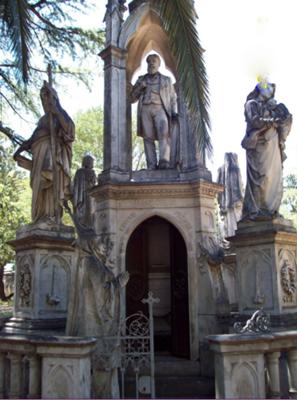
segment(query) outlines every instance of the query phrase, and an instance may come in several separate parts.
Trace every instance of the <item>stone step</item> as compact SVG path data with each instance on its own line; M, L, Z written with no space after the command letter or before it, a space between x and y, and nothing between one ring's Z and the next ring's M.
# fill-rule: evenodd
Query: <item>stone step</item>
M155 359L155 376L189 376L198 377L200 374L200 364L199 362L171 356L162 356L158 355Z
M155 378L156 398L185 399L198 399L215 398L215 392L214 379L210 378L201 377L173 376L161 376ZM131 377L125 379L125 398L135 398L135 379ZM151 396L141 393L139 395L140 398L148 398Z
M196 399L203 398L215 398L215 393L214 380L210 378L198 377L173 376L169 377L156 377L156 398L184 398Z

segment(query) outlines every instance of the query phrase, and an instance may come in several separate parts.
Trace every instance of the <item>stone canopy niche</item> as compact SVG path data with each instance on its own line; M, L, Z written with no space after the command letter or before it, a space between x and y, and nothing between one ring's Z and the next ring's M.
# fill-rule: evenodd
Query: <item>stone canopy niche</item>
M169 47L168 39L158 15L151 9L147 1L129 2L130 15L124 20L124 12L126 8L123 1L109 0L105 17L106 29L106 46L100 55L104 61L105 84L104 125L104 171L99 177L99 182L126 182L131 180L138 181L158 181L162 180L179 181L201 178L211 181L211 176L203 163L203 157L199 154L196 135L191 126L186 105L180 89L179 80L176 70L176 64ZM177 94L179 131L176 155L177 162L167 171L132 171L132 149L131 106L130 95L132 87L131 79L137 75L142 61L151 52L157 53L164 61L167 69L174 75L176 82L174 86Z
M97 235L108 239L113 244L109 258L114 261L114 274L118 275L127 271L131 273L131 286L141 271L146 270L143 298L147 296L146 288L150 288L161 299L159 312L173 315L174 301L169 311L169 299L171 295L171 284L174 280L176 257L170 253L177 249L173 244L175 239L182 243L180 252L183 264L182 282L187 282L183 305L188 316L185 339L186 346L183 355L193 360L198 359L205 336L217 332L216 303L206 259L201 260L200 243L206 243L215 241L215 198L223 187L212 182L211 174L206 168L198 151L197 136L191 126L186 105L180 89L175 60L170 51L168 40L158 15L150 9L149 2L139 0L129 1L129 12L126 18L124 0L109 0L105 17L106 31L106 44L101 56L105 63L104 72L105 81L104 104L104 169L98 178L98 184L90 192L95 204L94 227ZM164 167L159 153L155 168L132 171L132 139L131 118L132 100L140 98L135 94L137 83L141 84L140 74L151 89L149 96L146 91L141 98L142 105L157 105L164 108L166 115L173 117L174 107L166 107L166 98L162 96L161 89L168 89L168 98L175 100L176 92L179 131L175 165L172 161L171 148L169 167ZM159 236L154 234L154 241L144 236L153 228L148 221L160 221L156 229L160 232L164 228L162 240L158 241L158 250L165 252L162 242L170 243L166 261L162 260L151 261L151 272L146 264L149 257L143 253L134 266L134 249L138 255L139 246L133 239L137 232L143 236L144 247L150 251L150 246ZM174 90L168 77L154 73L147 75L139 72L143 60L153 53L157 53L175 79ZM159 324L160 348L164 345L163 338L172 335L170 340L177 337L162 319ZM134 311L126 303L126 293L122 294L120 312L123 319ZM155 265L166 265L166 271L154 271ZM165 288L166 295L157 291L160 287ZM170 350L174 354L178 354L173 345ZM150 98L148 102L142 101L146 95ZM170 146L172 141L170 129ZM171 326L175 323L172 317ZM134 77L138 78L134 84ZM181 356L181 347L178 351ZM151 92L154 97L152 102Z

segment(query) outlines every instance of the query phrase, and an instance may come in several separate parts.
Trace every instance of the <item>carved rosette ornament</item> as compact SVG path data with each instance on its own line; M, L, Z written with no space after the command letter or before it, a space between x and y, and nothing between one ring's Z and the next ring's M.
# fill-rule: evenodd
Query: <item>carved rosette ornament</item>
M283 294L282 297L284 303L293 303L295 300L296 288L297 290L296 283L296 269L294 266L290 264L288 260L285 260L283 266L281 267L280 274L281 285Z
M32 276L29 264L25 264L21 266L18 282L19 304L20 307L32 307L31 300L32 280Z

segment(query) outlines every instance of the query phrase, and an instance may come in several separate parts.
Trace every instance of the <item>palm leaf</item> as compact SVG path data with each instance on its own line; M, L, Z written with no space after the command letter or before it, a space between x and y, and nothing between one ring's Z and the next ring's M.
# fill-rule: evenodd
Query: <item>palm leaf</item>
M186 101L197 136L198 148L203 157L206 150L210 156L212 152L212 146L209 133L210 127L210 121L208 112L209 100L208 81L203 56L203 50L201 46L196 28L196 21L197 17L192 0L150 0L151 7L158 13L163 24L163 27L168 37L171 50L176 61L178 78Z
M3 23L5 23L5 29L7 37L10 42L11 50L15 60L15 64L19 73L19 77L25 82L28 82L30 63L30 46L31 42L30 23L30 13L27 1L23 0L9 0L4 3L5 10L3 16Z

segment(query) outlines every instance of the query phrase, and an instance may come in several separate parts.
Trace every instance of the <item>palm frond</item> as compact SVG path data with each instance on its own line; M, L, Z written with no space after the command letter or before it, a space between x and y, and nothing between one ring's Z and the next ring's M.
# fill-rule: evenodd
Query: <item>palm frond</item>
M25 83L28 81L30 64L30 56L31 52L30 47L31 43L30 20L30 11L26 0L10 0L5 3L6 10L5 11L5 18L7 35L11 45L11 50L14 56L17 67L21 78Z
M203 51L196 28L197 17L192 0L150 0L151 7L158 13L163 24L163 27L168 37L171 50L176 61L178 78L186 101L188 106L197 136L198 147L201 154L204 155L206 150L210 156L212 152L212 146L209 133L210 127L210 121L208 112L209 100L208 82L203 55Z

